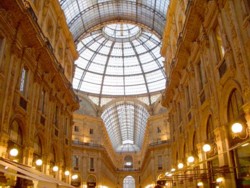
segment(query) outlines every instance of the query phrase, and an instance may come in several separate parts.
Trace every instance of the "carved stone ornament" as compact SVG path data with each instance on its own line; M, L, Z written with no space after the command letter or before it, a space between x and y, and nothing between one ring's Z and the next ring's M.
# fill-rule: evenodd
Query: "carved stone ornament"
M13 21L12 20L13 15L9 12L4 9L0 8L0 16L1 22L3 20L8 24L12 26L14 25Z

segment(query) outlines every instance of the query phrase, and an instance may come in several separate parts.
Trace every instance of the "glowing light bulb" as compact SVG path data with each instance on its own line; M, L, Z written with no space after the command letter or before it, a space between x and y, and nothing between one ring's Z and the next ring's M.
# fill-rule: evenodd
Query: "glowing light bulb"
M36 165L39 166L40 166L44 163L43 162L41 159L37 159L36 161Z
M234 123L231 128L233 133L238 134L236 133L241 133L243 129L243 127L241 123Z
M218 177L216 180L217 183L219 183L223 182L223 177Z
M203 146L203 150L204 152L208 152L211 151L211 146L208 144L204 144Z
M9 153L10 153L11 156L16 157L18 154L19 153L17 148L12 148Z
M179 163L178 165L178 169L182 169L184 166L184 164L183 163Z
M203 186L203 182L199 182L198 181L197 186L201 187L199 186Z
M78 176L79 175L75 174L73 175L72 176L73 181L74 180L78 178Z
M53 166L52 170L55 172L57 172L59 169L59 167L57 166Z
M70 172L67 170L63 173L67 176L69 176Z
M193 163L195 159L193 156L189 156L187 160L189 163Z

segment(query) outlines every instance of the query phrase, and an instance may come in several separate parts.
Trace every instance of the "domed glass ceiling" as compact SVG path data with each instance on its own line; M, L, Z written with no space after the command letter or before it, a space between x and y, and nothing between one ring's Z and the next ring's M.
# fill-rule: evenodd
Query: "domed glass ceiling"
M77 43L84 37L86 33L90 33L98 27L101 27L105 25L109 22L125 21L143 25L150 29L154 32L160 37L161 37L165 25L167 9L169 4L169 0L58 0L65 14L67 23L73 35L74 39Z
M160 53L161 42L160 39L164 29L169 0L58 0L65 14L66 21L75 41L80 56L75 63L75 73L73 81L73 86L77 92L85 93L96 105L103 108L102 117L115 150L120 152L139 151L143 141L146 123L149 114L145 107L142 107L141 102L150 106L160 97L161 93L165 88L166 77ZM113 98L118 98L119 102L115 102Z
M160 52L160 48L161 42L155 35L144 29L132 24L118 23L120 24L111 24L106 26L101 29L91 33L78 43L77 49L81 55L75 63L75 75L73 81L73 87L78 90L88 93L88 95L99 96L98 105L104 104L101 102L102 97L127 96L137 96L146 95L150 105L152 102L151 96L162 91L165 87L166 78Z

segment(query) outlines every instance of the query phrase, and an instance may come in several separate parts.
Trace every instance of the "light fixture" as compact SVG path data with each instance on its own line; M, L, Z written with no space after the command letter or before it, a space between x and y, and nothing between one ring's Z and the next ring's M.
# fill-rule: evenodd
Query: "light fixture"
M44 162L40 159L37 159L35 162L37 166L41 166L43 163Z
M242 144L241 147L244 147L249 145L249 142Z
M16 157L18 154L19 153L17 148L12 148L9 153L11 153L9 154L13 157Z
M243 123L236 122L234 123L233 123L231 127L232 133L233 138L238 137L236 138L245 139L249 136L249 129L242 124ZM245 132L245 134L241 134L243 133L244 130ZM244 135L246 136L243 136Z
M189 156L187 159L188 163L193 163L195 159L193 156Z
M178 169L182 169L184 166L184 164L183 163L179 163L178 165Z
M78 175L77 174L73 174L75 175L72 175L72 179L74 180L78 179Z
M203 181L202 183L201 181L197 183L198 188L199 187L203 186Z
M243 128L242 124L240 123L234 123L231 128L231 129L234 134L238 134L242 132Z
M125 165L127 166L131 166L132 164L132 162L126 162Z
M165 175L166 176L170 173L168 172L166 172Z
M67 170L64 172L65 176L69 176L70 172Z
M219 183L223 182L224 178L222 177L218 177L216 180L217 183Z
M167 176L170 177L172 176L172 173L168 173Z
M211 150L211 145L209 144L204 144L203 147L203 151L206 152L210 152Z
M57 172L59 169L59 167L57 166L53 166L52 170L55 172Z
M175 172L176 170L177 169L173 168L172 167L171 172Z

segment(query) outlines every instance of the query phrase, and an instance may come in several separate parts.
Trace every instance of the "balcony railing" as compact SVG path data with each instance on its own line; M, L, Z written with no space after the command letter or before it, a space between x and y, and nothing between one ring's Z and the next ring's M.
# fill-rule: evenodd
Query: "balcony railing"
M73 145L81 146L84 147L82 146L93 147L98 148L102 148L104 147L100 144L93 143L83 142L75 140L73 141L72 142Z

